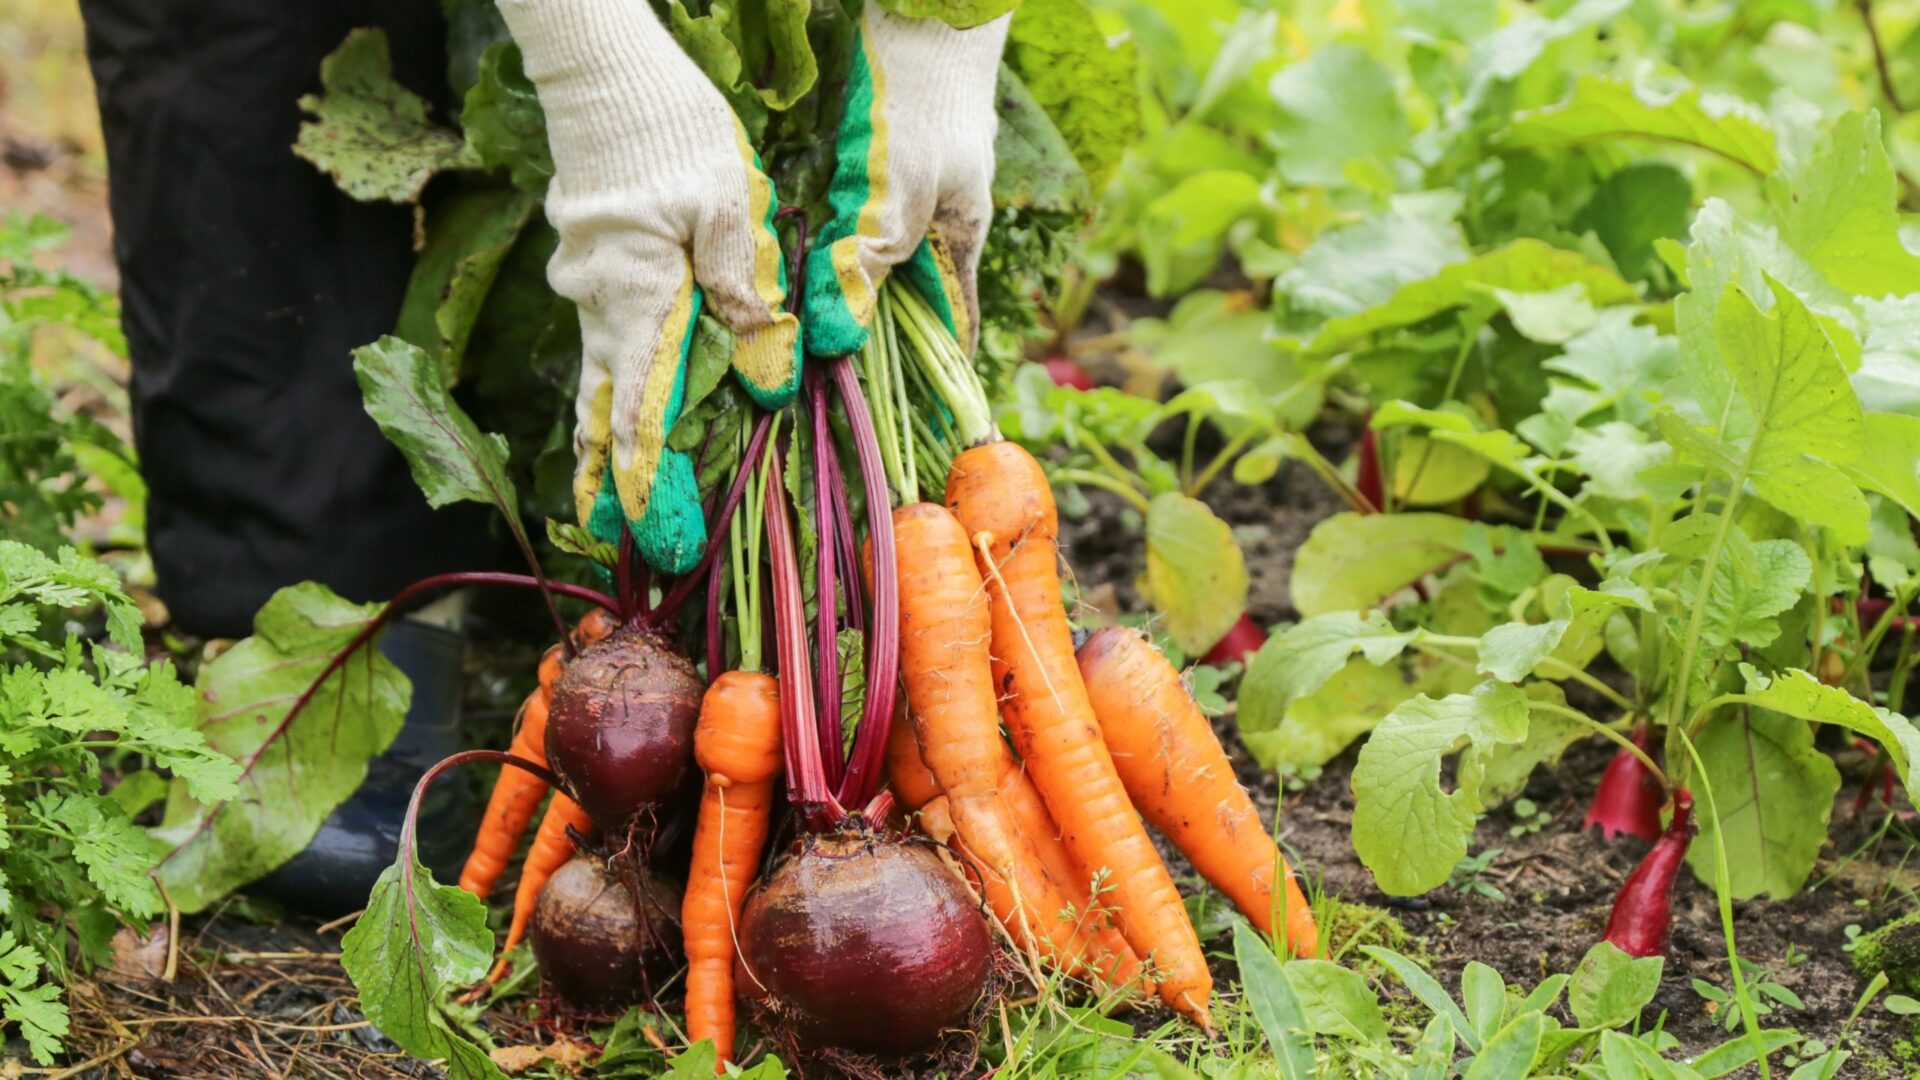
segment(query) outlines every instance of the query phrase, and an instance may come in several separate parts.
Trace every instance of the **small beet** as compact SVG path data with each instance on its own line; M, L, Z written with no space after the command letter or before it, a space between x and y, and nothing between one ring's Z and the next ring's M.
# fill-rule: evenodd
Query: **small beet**
M1633 957L1665 955L1670 924L1672 889L1691 840L1691 795L1684 788L1675 791L1673 817L1664 832L1623 884L1610 912L1604 938Z
M1232 662L1247 663L1268 639L1264 630L1245 613L1240 617L1203 657L1203 662L1210 665L1222 665Z
M930 848L866 832L848 831L803 836L797 850L776 865L763 888L749 897L742 916L741 955L735 985L808 1048L837 1047L880 1053L902 1053L932 1044L944 1031L967 1026L987 987L993 959L992 941L974 898Z
M1092 378L1079 364L1064 356L1047 357L1039 362L1054 383L1058 386L1084 391L1094 389L1096 385Z
M1634 835L1650 843L1657 842L1662 833L1660 814L1662 799L1659 785L1640 758L1622 746L1614 755L1607 766L1582 824L1582 830L1598 825L1609 840L1621 834ZM1649 747L1651 740L1649 727L1643 722L1635 727L1630 740L1643 751Z
M657 637L624 628L581 652L554 683L545 742L549 764L568 793L606 834L619 837L643 809L656 808L674 796L691 770L693 735L703 688L693 664Z
M544 987L582 1010L610 1011L644 1000L670 980L681 963L680 890L631 863L610 870L598 857L580 854L560 868L541 891L530 925L529 938ZM625 880L621 869L632 871L639 895Z

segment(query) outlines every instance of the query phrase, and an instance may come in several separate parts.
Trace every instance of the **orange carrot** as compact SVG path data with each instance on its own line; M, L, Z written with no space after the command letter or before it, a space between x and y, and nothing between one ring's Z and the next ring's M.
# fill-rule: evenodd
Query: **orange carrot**
M493 789L472 849L459 877L459 887L486 900L519 845L529 822L548 790L547 784L531 771L503 767ZM538 667L538 685L521 706L509 752L522 759L546 765L545 730L552 689L563 665L563 652L557 644L546 652ZM577 644L591 644L607 636L618 624L614 616L597 606L579 622L574 637Z
M1011 442L993 442L970 448L957 456L948 479L947 502L974 541L990 596L994 682L1004 698L1003 711L1015 744L1069 850L1082 867L1108 869L1120 928L1137 954L1151 958L1160 974L1159 991L1163 1002L1208 1029L1211 980L1202 949L1172 880L1132 806L1100 734L1079 673L1061 595L1057 564L1057 511L1043 471L1030 454Z
M894 534L899 575L900 659L909 708L925 765L945 795L957 837L980 870L989 896L1001 894L1015 941L1069 970L1078 970L1087 947L1086 930L1061 916L1067 902L1024 840L997 794L1000 766L1007 753L1000 735L989 647L990 625L987 596L961 524L943 506L919 502L894 511Z
M775 782L782 768L781 725L777 680L758 672L730 671L721 675L705 693L695 739L695 755L706 774L681 919L688 965L686 979L686 1022L689 1041L712 1040L717 1050L717 1072L724 1075L735 1043L735 990L736 928L747 890L755 878L769 827Z
M516 892L509 930L498 961L486 979L488 986L498 982L509 970L509 956L524 937L540 892L550 877L575 854L575 846L568 834L568 826L583 836L591 829L591 818L562 792L555 791L527 853Z
M1273 934L1276 923L1284 927L1286 942L1297 956L1315 956L1319 940L1312 912L1285 860L1262 825L1253 801L1236 779L1226 752L1172 665L1144 637L1118 626L1095 632L1079 650L1078 659L1091 704L1123 784L1139 812L1182 850L1200 873L1222 891L1262 932ZM1272 884L1277 865L1285 876L1281 897L1275 898Z
M1103 908L1107 898L1092 896L1092 874L1078 865L1064 844L1059 830L1023 766L1008 754L1004 757L999 785L1000 798L1066 900L1089 922L1101 975L1114 987L1137 988L1151 996L1155 988L1144 976L1142 964L1117 927L1104 913L1093 914L1096 899Z
M897 804L904 813L916 811L941 794L937 781L922 760L913 724L906 717L897 715L889 735L887 758L889 783Z

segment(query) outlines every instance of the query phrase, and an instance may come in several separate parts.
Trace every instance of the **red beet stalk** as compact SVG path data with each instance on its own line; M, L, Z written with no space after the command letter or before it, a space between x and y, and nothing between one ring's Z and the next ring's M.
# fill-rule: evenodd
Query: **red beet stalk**
M1661 838L1660 809L1663 795L1659 784L1639 756L1621 746L1608 764L1582 824L1583 830L1598 825L1608 839L1624 834L1633 835L1651 843ZM1632 732L1631 741L1644 752L1649 748L1651 741L1648 725L1642 721Z
M1673 818L1660 837L1624 883L1611 908L1604 939L1636 958L1665 954L1667 949L1673 886L1692 837L1691 822L1692 798L1684 788L1675 791Z
M1233 662L1247 663L1266 641L1268 635L1245 613L1239 618L1202 658L1204 663L1215 666Z
M1377 432L1370 426L1371 416L1369 412L1360 437L1355 485L1358 492L1369 505L1377 510L1385 507L1384 482L1378 450Z

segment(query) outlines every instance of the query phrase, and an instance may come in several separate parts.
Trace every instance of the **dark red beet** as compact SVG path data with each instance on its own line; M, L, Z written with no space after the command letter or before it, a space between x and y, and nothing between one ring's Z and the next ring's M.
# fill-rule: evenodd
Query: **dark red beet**
M1268 635L1244 613L1203 657L1203 662L1210 665L1222 665L1232 662L1247 663L1266 641Z
M1093 380L1081 366L1069 358L1057 356L1043 359L1039 362L1056 385L1085 391L1094 389L1096 385Z
M1370 422L1361 432L1357 456L1355 486L1360 495L1377 510L1385 507L1383 474L1378 449L1376 431L1370 426L1371 412L1366 419Z
M1662 794L1658 783L1638 756L1622 747L1615 754L1607 766L1582 825L1583 830L1598 825L1608 839L1623 834L1634 835L1650 843L1657 841L1661 835L1660 813ZM1633 743L1644 751L1651 744L1649 727L1643 722L1636 726L1631 737Z
M1665 955L1670 922L1672 889L1691 840L1691 818L1692 800L1689 791L1682 789L1675 792L1673 817L1665 831L1624 883L1613 904L1603 938L1634 957Z
M692 743L703 687L691 662L674 652L662 638L623 629L581 652L555 682L545 740L549 764L566 790L606 834L620 836L641 810L658 806L673 796L691 769Z
M861 831L803 836L799 848L776 865L764 887L750 896L743 911L736 985L808 1048L829 1046L896 1054L925 1047L947 1030L967 1025L987 986L993 955L991 938L974 899L930 848Z
M542 889L528 930L543 986L576 1008L609 1012L645 999L671 979L681 963L680 890L629 862L639 891L639 903L628 883L594 856L580 854L559 869Z

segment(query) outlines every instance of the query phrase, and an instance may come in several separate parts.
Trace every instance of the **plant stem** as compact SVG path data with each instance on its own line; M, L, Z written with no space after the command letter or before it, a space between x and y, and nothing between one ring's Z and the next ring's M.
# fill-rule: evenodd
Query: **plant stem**
M1579 723L1593 731L1606 737L1634 755L1658 782L1664 791L1671 790L1664 770L1640 747L1629 737L1610 726L1596 721L1577 710L1551 702L1529 701L1529 709L1553 714Z
M864 481L873 574L873 618L866 637L866 700L838 796L841 805L865 805L878 790L898 687L898 645L899 623L898 572L890 505L876 437L866 403L850 364L844 358L833 362L833 372L852 431Z
M1120 482L1105 474L1083 469L1069 469L1056 469L1051 476L1057 482L1090 486L1102 489L1123 498L1143 515L1149 511L1149 501L1131 486Z
M1675 703L1670 707L1669 736L1677 729L1690 695L1690 686L1714 575L1729 533L1751 463L1752 447L1735 476L1727 499L1722 507L1716 529L1703 561L1700 579L1689 614L1687 628L1683 637L1676 681L1668 690Z
M1722 825L1708 775L1691 738L1683 730L1678 735L1704 795L1705 809L1714 822L1713 844L1715 856L1716 879L1714 885L1736 998L1740 1006L1744 1025L1754 1048L1755 1057L1763 1080L1770 1080L1770 1067L1754 1007L1738 959L1728 865Z
M813 715L814 701L809 662L805 605L784 488L783 454L776 449L770 460L764 498L772 579L771 588L773 602L783 736L783 752L788 782L789 799L809 830L818 831L844 820L845 812L832 796L824 776L822 752Z
M1613 704L1629 712L1633 711L1633 703L1614 689L1585 670L1553 656L1546 656L1539 666L1548 666L1596 692ZM1479 649L1482 640L1476 637L1430 634L1423 631L1412 641L1416 648L1428 645Z
M721 553L720 534L727 531L745 497L749 462L758 457L766 443L775 424L775 413L762 413L757 420L734 479L724 499L718 504L708 523L709 541L700 561L694 569L677 581L655 610L649 624L653 629L661 629L675 621L685 601L711 568Z
M838 787L846 765L842 752L841 715L844 690L838 652L838 598L836 559L839 543L839 519L848 515L843 493L837 504L828 478L835 451L827 414L827 400L822 378L817 368L808 373L808 402L811 414L816 528L815 690L817 694L815 720L822 749L822 763L828 787Z
M1257 429L1250 425L1231 439L1213 458L1193 482L1187 494L1197 499L1217 475L1251 440Z

